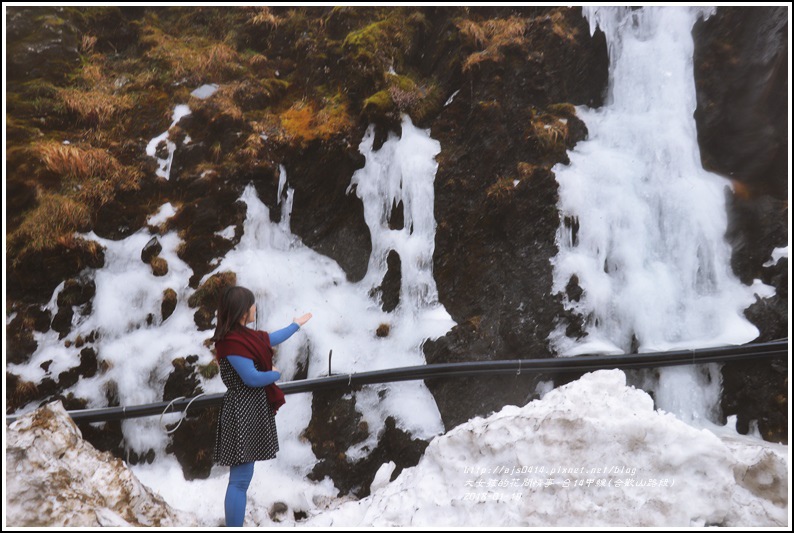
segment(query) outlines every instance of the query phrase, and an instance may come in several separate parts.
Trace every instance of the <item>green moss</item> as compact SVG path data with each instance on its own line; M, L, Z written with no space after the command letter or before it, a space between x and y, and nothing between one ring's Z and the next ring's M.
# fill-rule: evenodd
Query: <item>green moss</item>
M291 84L287 81L275 78L269 78L261 81L261 86L270 98L276 99L281 97L286 94Z
M443 94L437 83L433 80L421 81L417 82L409 75L402 75L390 74L386 76L387 88L376 92L363 102L363 111L370 117L374 115L383 115L396 111L409 114L414 122L421 121L431 116L441 108L443 101Z
M39 137L44 135L42 131L37 127L33 126L30 122L17 119L11 115L7 115L6 128L7 142L11 143L16 142L28 142Z
M211 361L211 362L205 365L198 365L198 371L200 375L206 379L211 379L218 375L219 371L219 366L215 361Z
M52 14L48 14L40 18L40 23L43 25L47 25L56 28L61 27L69 23L68 21L63 17Z
M389 65L401 71L404 63L403 57L410 47L415 33L420 26L426 22L424 16L414 8L397 8L391 7L384 11L374 13L379 19L360 28L349 32L344 39L342 47L348 57L363 71L382 73L388 70Z
M395 87L407 92L411 91L415 91L417 88L417 83L412 79L408 76L402 75L391 74L388 76L388 80L390 87Z
M390 95L388 90L382 90L367 98L364 102L363 108L365 112L371 114L375 113L380 114L384 114L395 109L394 103Z
M21 118L22 117L59 114L63 112L64 108L58 97L58 87L46 80L37 78L11 88L7 92L7 108L8 114Z
M343 42L343 47L352 53L353 58L358 60L371 58L373 53L384 39L384 28L387 21L379 21L368 25L361 29L350 32L345 38Z

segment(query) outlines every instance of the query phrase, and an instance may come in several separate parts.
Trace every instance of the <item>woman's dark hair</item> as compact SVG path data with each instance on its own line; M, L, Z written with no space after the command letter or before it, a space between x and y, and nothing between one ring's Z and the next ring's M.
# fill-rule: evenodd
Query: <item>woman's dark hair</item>
M224 338L228 332L239 325L240 319L244 317L255 302L255 298L252 291L244 287L238 286L232 286L227 288L222 292L219 302L217 313L217 324L215 332L212 338L213 341L218 341Z

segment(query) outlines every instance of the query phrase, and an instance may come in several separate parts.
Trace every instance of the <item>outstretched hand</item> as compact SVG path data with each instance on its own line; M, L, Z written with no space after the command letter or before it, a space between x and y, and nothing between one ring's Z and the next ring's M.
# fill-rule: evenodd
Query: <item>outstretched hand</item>
M312 319L312 313L308 313L298 318L294 318L293 321L297 323L299 326L303 326L311 317Z

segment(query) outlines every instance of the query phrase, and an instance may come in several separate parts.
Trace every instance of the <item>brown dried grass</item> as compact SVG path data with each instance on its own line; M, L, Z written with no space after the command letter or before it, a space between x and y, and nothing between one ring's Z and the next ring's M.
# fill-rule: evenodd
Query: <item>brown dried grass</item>
M482 49L468 56L464 62L462 69L465 73L475 65L484 61L500 61L504 59L502 49L508 46L522 46L525 42L525 35L527 28L527 20L512 15L509 19L491 19L479 22L468 19L458 21L457 26L462 36L476 48Z
M106 125L118 112L129 110L133 107L133 101L130 96L122 94L114 94L103 89L93 89L87 90L76 88L60 88L57 95L67 110L77 115L83 123L94 126ZM92 76L97 74L87 74Z
M144 33L141 41L150 47L145 56L151 59L164 62L167 66L172 76L176 78L190 78L195 81L200 80L219 79L233 72L239 67L240 57L236 50L226 43L219 41L212 41L199 37L172 37L160 29L148 24L144 29Z

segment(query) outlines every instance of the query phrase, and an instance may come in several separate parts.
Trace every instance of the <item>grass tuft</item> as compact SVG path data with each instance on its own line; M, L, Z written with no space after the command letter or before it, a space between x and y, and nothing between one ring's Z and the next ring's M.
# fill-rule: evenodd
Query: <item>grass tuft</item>
M525 45L525 34L527 30L527 20L512 15L509 19L491 19L479 22L468 19L458 21L457 26L464 39L472 46L481 49L469 55L464 62L462 69L465 72L481 62L488 61L500 62L504 59L503 50L508 47Z

